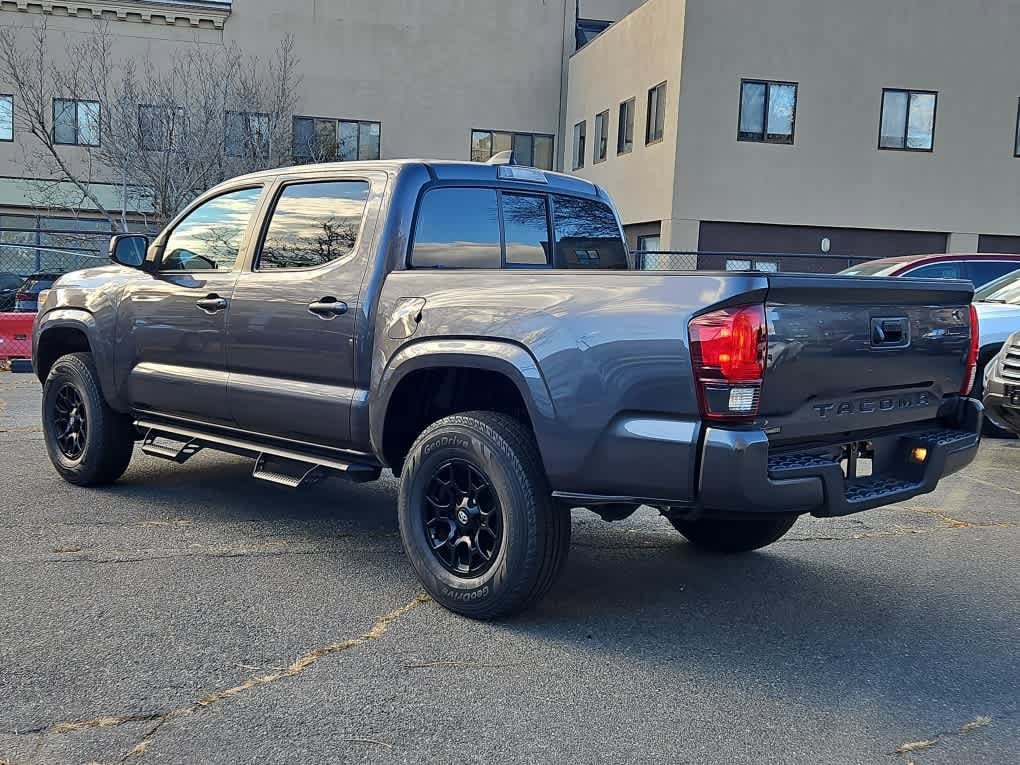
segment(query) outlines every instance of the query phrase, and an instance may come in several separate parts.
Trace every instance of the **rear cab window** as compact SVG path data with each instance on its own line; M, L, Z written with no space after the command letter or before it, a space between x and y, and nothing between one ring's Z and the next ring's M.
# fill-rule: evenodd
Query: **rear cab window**
M615 216L609 206L597 200L559 195L553 195L555 215L556 255L555 268L574 269L579 268L625 270L629 268L627 253Z
M426 190L420 203L410 261L411 268L491 269L552 268L625 269L629 267L627 252L615 215L603 201L565 195L483 187L439 187Z
M447 268L498 269L501 265L501 241L496 189L488 188L437 188L426 191L420 206L411 260L414 268Z

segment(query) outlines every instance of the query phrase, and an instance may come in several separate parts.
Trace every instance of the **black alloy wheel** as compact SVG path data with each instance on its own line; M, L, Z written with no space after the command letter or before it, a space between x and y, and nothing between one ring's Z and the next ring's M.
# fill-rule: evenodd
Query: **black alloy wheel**
M425 534L430 549L442 566L451 573L464 578L476 577L486 572L496 560L502 543L504 526L501 506L489 479L478 467L463 459L452 459L443 463L434 470L426 490L422 507Z
M112 409L104 398L94 360L89 353L76 352L59 357L51 366L43 387L42 412L44 439L48 456L58 473L70 483L81 486L97 486L112 483L124 473L130 461L136 436L131 415Z
M58 391L54 402L53 415L54 435L61 453L70 460L78 460L84 452L88 433L88 420L83 399L78 390L71 383L65 383Z

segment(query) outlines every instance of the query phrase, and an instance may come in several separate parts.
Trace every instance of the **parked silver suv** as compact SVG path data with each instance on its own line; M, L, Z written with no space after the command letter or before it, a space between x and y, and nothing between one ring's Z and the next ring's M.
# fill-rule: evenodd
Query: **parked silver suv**
M999 353L986 367L984 383L984 402L987 416L998 425L1020 435L1020 330L1011 335Z

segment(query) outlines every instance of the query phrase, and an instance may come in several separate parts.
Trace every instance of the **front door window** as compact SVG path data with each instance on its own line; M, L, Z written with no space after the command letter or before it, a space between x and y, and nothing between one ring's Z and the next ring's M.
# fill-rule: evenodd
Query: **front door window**
M230 192L214 198L197 207L178 224L167 239L160 267L160 271L198 271L219 270L228 271L233 269L239 257L244 239L256 208L262 189L257 187Z

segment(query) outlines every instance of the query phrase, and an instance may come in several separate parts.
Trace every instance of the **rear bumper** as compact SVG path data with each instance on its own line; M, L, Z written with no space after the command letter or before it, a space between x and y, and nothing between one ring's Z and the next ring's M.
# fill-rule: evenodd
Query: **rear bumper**
M940 480L968 465L975 457L980 440L983 406L974 399L959 399L954 411L940 420L937 426L927 425L872 435L868 439L874 446L873 473L870 477L848 480L830 448L785 451L773 450L766 435L760 431L736 431L708 428L705 433L698 490L698 507L709 512L748 513L803 512L822 517L846 515L902 501L934 490ZM909 456L915 447L927 449L927 458L920 464L911 463Z
M986 380L984 399L984 405L991 420L1002 426L1020 435L1020 384L1014 383L1008 383L993 373Z

